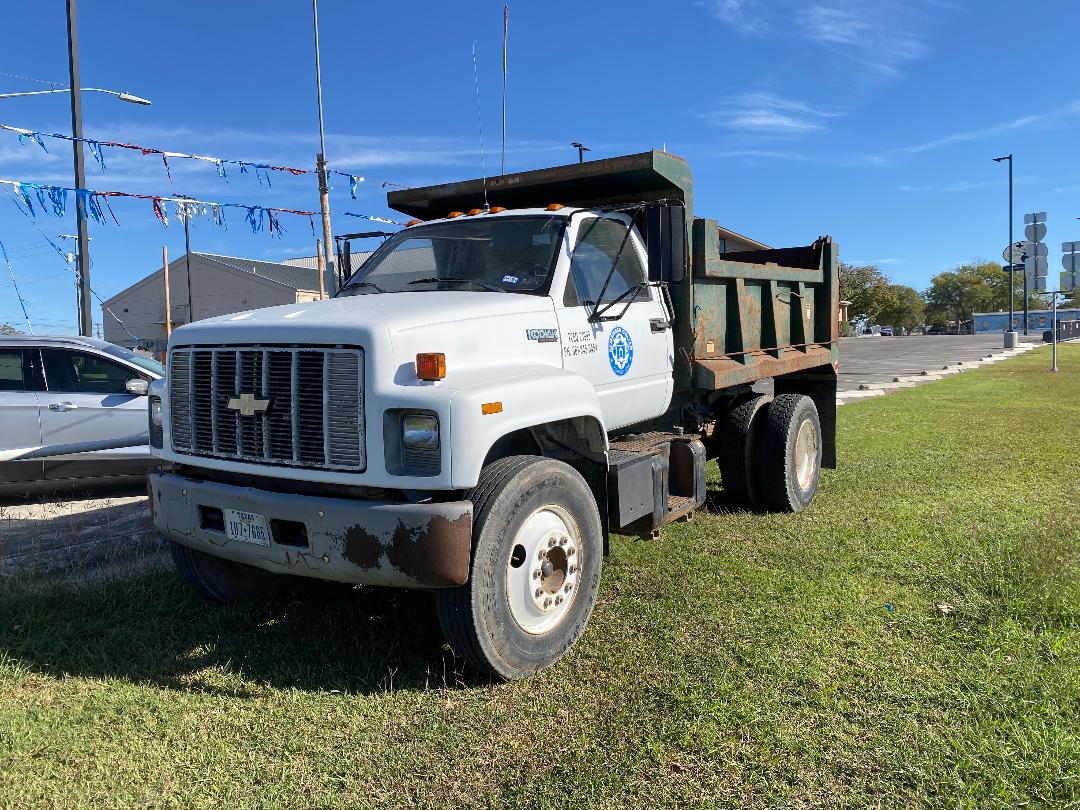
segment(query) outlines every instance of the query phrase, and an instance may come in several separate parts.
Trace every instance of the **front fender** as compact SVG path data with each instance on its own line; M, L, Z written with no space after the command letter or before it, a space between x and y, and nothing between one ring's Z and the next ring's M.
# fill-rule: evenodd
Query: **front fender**
M581 416L595 419L606 436L606 430L596 390L584 377L554 368L528 375L492 380L456 391L450 400L452 485L455 489L476 486L485 456L497 440L514 431ZM501 402L501 411L485 414L482 405Z

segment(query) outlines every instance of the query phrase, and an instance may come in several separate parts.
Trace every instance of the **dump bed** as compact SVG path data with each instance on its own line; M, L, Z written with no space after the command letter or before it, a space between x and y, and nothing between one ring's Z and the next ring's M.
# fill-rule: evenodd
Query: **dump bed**
M517 208L543 206L555 202L579 208L664 200L685 205L690 268L684 281L669 285L675 309L676 386L716 390L763 379L826 367L830 374L837 359L839 285L837 269L837 246L826 236L805 247L723 252L717 221L693 217L693 181L687 161L677 156L654 150L632 155L388 193L389 207L420 219L433 219L483 206L485 199L490 205Z

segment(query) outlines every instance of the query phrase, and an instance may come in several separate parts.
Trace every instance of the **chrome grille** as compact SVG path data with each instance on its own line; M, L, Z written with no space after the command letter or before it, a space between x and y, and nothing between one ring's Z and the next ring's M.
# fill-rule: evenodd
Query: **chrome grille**
M169 373L172 448L179 453L275 464L343 470L362 470L365 466L363 431L363 351L356 349L316 347L285 348L248 346L206 349L181 347L170 352ZM270 402L265 410L246 416L228 402L245 394Z

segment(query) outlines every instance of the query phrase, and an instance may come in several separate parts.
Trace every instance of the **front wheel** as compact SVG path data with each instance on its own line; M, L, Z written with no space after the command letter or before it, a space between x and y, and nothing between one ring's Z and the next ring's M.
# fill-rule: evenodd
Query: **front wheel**
M178 573L187 585L206 601L221 604L226 604L272 591L280 586L284 577L232 561L216 557L170 540L171 555Z
M467 495L474 505L472 565L469 582L457 588L437 591L438 617L449 644L477 668L504 679L524 678L560 659L583 633L596 601L600 578L603 546L600 518L594 496L582 476L564 462L533 456L518 456L497 460L483 469L477 486Z

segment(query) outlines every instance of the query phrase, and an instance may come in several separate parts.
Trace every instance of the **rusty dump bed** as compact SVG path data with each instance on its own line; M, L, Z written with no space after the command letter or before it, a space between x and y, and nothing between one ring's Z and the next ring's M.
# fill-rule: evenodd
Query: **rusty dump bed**
M569 206L599 206L633 202L667 200L685 205L690 266L686 281L669 286L675 310L676 383L680 388L719 389L751 383L759 379L816 370L831 376L837 356L839 287L836 244L826 236L805 247L723 252L718 222L693 216L693 180L687 161L677 156L654 150L637 154L492 177L388 193L388 206L418 219L433 219L483 206L485 186L489 205L516 208L544 206L556 202Z

